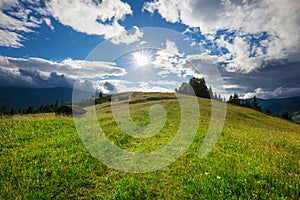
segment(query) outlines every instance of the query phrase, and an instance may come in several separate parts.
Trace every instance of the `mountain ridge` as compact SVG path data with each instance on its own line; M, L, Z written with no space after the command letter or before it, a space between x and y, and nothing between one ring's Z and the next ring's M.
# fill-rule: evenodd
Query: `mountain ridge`
M268 109L274 114L278 115L286 111L291 113L300 111L300 96L294 96L296 97L277 98L273 98L267 99L257 98L257 100L263 111L265 111ZM253 100L253 98L250 98L246 100L249 100L251 103Z
M72 102L72 98L73 90L72 88L57 87L51 88L27 88L5 87L0 87L0 106L6 106L8 111L13 108L17 110L20 109L25 109L32 105L36 108L42 105L42 104L46 105L54 103L58 101L59 104L67 102ZM91 92L84 91L80 91L76 93L78 94L77 101L84 99L91 98Z

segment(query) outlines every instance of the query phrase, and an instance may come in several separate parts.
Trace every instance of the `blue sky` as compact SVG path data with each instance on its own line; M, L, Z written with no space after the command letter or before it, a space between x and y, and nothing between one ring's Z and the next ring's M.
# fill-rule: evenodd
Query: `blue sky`
M50 0L45 1L33 0L1 0L0 5L0 86L36 88L45 87L73 87L74 81L79 81L82 89L92 88L107 93L117 90L170 91L192 76L204 76L215 91L225 96L235 92L246 98L255 95L262 98L300 96L300 44L300 2L296 0L279 1L273 0L155 0L144 1L140 0L72 0L68 1ZM146 59L140 63L139 57Z

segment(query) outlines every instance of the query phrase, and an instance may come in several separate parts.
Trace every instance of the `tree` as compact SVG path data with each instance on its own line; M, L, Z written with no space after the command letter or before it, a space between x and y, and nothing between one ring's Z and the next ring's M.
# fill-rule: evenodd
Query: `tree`
M1 109L1 113L0 114L3 115L7 115L8 113L7 114L7 110L6 106L2 106Z
M217 100L218 98L218 96L216 92L215 93L213 97L213 98Z
M29 106L26 111L26 114L34 114L34 107L33 106Z
M10 115L15 115L16 113L15 109L13 108L11 108Z
M219 92L218 99L218 100L222 102L222 98L220 93Z
M236 93L234 93L233 99L239 99L238 94Z
M258 106L259 102L257 100L256 96L253 97L252 107L256 110L260 110L261 109L259 105Z
M103 94L100 90L99 97L100 98L104 97L103 96Z
M59 107L58 100L56 100L55 105L55 109L54 107L55 111L54 109L55 112L58 108Z
M210 98L210 94L208 89L204 78L196 78L194 77L190 79L189 83L193 89L195 93L195 94L197 97Z
M229 99L229 103L240 105L240 100L237 93L234 93L233 97L232 94Z
M244 106L250 108L252 107L250 101L246 99L245 102Z
M40 113L45 113L45 107L42 103L41 105L38 110L39 110Z
M55 110L55 109L53 102L50 106L49 110L50 112L54 112Z
M211 86L209 88L209 93L211 98L213 98L213 92Z
M289 120L291 120L291 118L288 112L286 111L284 111L281 115L282 118Z
M267 108L265 112L267 114L272 114L269 108Z
M230 94L229 101L230 103L233 99L233 96L231 95Z

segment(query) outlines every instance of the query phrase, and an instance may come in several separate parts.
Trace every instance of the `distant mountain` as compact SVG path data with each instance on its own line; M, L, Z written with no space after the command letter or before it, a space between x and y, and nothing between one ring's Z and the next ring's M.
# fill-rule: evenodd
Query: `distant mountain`
M274 114L279 115L286 111L288 111L287 107L286 106L279 103L269 102L271 103L268 103L264 105L262 104L264 103L259 104L261 107L263 111L269 110L270 112ZM261 100L258 101L262 102Z
M56 99L60 104L63 102L72 102L72 97L73 89L69 88L48 88L38 89L20 88L0 87L0 106L6 106L8 111L12 108L19 109L25 109L32 105L36 108L43 104L51 104L56 102ZM90 98L91 94L90 92L78 91L78 97L76 101L81 101L79 100Z
M264 111L269 110L271 113L276 115L280 115L284 112L288 112L290 116L291 116L293 120L299 122L297 117L295 117L300 115L300 96L296 97L283 98L269 99L262 99L258 98L257 101L259 102L259 106L263 109L261 110ZM251 103L253 100L253 98L249 99L248 99ZM296 118L297 118L297 120L295 120Z
M300 96L296 97L283 98L271 99L258 99L259 104L262 108L264 110L268 109L274 114L280 114L286 111L290 113L296 112L300 111Z

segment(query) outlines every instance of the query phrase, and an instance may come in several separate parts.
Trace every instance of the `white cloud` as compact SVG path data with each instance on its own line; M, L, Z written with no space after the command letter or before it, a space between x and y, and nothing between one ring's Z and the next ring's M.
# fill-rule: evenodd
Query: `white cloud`
M52 30L56 29L53 27L55 26L53 26L50 18L44 18L44 20L48 27Z
M137 88L137 86L136 82L134 82L127 80L117 79L119 80L113 79L109 79L107 80L101 80L97 82L97 86L99 89L101 91L106 94L119 93L133 91Z
M255 92L250 92L245 94L244 97L244 99L251 98L255 96L259 98L267 99L274 98L288 97L299 96L300 92L300 88L298 87L287 87L281 86L273 90L266 90L262 88L258 88L253 91Z
M64 25L72 27L74 30L91 35L100 35L116 44L123 43L128 44L140 40L142 33L136 26L135 29L135 33L131 34L126 33L125 26L120 25L119 21L124 20L127 15L131 15L132 11L130 6L120 0L105 0L101 1L97 0L70 0L66 1L54 0L45 1L46 6L42 6L41 1L26 1L26 5L16 0L2 0L0 3L0 22L1 38L0 45L17 48L22 46L22 42L26 33L34 31L34 28L40 27L43 22L53 31L54 27L51 22L51 16ZM9 33L6 35L3 33Z
M180 13L181 9L178 8L185 8L187 4L185 3L186 1L175 0L171 0L163 1L155 0L155 1L148 3L148 2L144 4L143 11L146 10L151 13L154 13L155 9L156 10L168 21L173 23L182 21L181 20Z
M205 52L204 52L200 54L195 54L187 55L187 57L188 61L197 60L201 60L207 63L212 64L216 66L218 63L223 62L224 62L230 59L230 55L229 54L223 55L210 55L209 53Z
M250 1L220 0L202 1L204 0L188 0L184 1L178 0L155 0L144 4L144 9L151 13L157 12L169 22L177 22L182 23L190 27L200 27L201 32L210 38L215 35L218 30L236 31L234 43L229 45L227 42L225 46L229 47L230 54L233 55L233 60L227 64L227 70L231 71L235 71L249 72L261 67L263 64L262 59L268 61L268 60L285 58L289 55L297 53L299 55L300 45L299 47L300 37L300 2L292 0L281 1L273 0L254 0ZM258 59L249 56L251 52L250 49L250 40L245 40L243 36L251 36L262 33L263 31L270 35L262 44L268 50L264 52L257 47ZM240 60L244 59L245 64L243 66Z
M30 21L30 19L28 19L28 15L33 11L23 8L22 5L16 1L1 1L0 4L0 25L1 29L7 30L14 31L33 32L31 28L35 27L39 27L38 26L35 22ZM18 10L18 12L11 12L5 13L4 10L10 8L14 8Z
M73 60L69 58L59 62L55 61L48 60L40 58L18 58L6 57L0 56L0 66L12 69L12 68L17 69L23 69L27 70L38 71L48 73L55 72L59 74L64 74L74 79L79 78L96 78L108 76L121 76L126 74L126 70L122 68L116 67L116 64L112 62L88 61L84 60Z
M150 82L142 81L138 81L138 82L127 80L121 80L123 79L117 80L110 79L108 80L102 80L97 82L97 86L99 90L106 94L119 93L136 91L137 92L174 92L175 88L180 86L181 82L171 81L160 81L156 82L148 81Z
M105 39L109 39L115 44L123 43L128 44L137 41L139 41L142 36L142 32L136 27L134 27L135 31L133 34L128 34L123 26L119 25L119 20L124 20L127 15L131 15L132 13L131 7L126 3L119 0L103 0L102 2L98 2L87 0L74 0L64 1L56 0L52 0L47 3L47 11L56 19L63 24L71 27L75 30L81 32L91 35L103 35Z
M223 85L224 89L238 89L243 88L239 85L235 84L225 84Z
M111 38L110 41L114 44L118 44L123 43L127 44L127 45L137 41L140 41L143 37L143 31L142 31L136 26L134 26L134 33L132 33L130 34L125 31L124 31L118 35Z
M17 48L23 46L21 43L23 38L23 36L17 33L11 31L5 30L0 30L0 46L8 47L12 47Z
M246 99L251 98L255 96L260 98L264 98L263 97L266 92L261 88L258 88L253 91L255 92L249 92L245 94L243 98Z
M244 39L240 37L235 37L233 43L230 43L224 40L223 36L222 38L217 40L216 42L221 46L226 48L230 52L229 54L231 58L229 59L223 60L223 62L227 63L226 68L227 71L232 72L240 71L241 72L248 73L257 69L261 67L263 62L263 56L261 56L251 57L250 54L251 52L249 43Z
M158 75L162 76L170 74L175 74L179 76L181 74L182 66L186 62L184 58L184 54L179 52L175 42L167 40L165 44L165 48L159 50L154 54L155 60L151 63L153 64L155 68L159 68L160 70Z
M59 87L72 88L73 86L74 80L62 74L60 75L55 72L49 73L42 72L28 69L9 68L0 66L0 73L1 71L0 80L0 86L12 87L31 88L44 88Z
M104 35L106 39L118 34L125 30L118 22L118 20L123 19L127 14L131 14L132 12L129 5L122 2L118 0L105 0L101 3L98 4L92 1L84 0L76 0L64 1L56 0L52 0L47 3L47 9L50 14L60 22L63 24L71 27L77 31L93 35ZM105 23L106 21L110 21L110 23Z
M175 42L167 40L165 44L165 48L163 48L157 51L154 56L155 59L152 63L155 68L159 69L158 75L164 77L170 76L185 77L189 76L210 78L214 77L214 81L216 81L216 76L221 77L217 69L217 63L223 61L224 61L225 56L221 57L217 56L211 56L206 53L196 54L190 54L186 55L180 52L177 47Z
M76 79L84 79L103 78L109 76L121 76L126 74L126 70L122 68L116 67L116 64L112 62L105 62L93 61L77 60L67 59L59 62L47 60L40 58L16 58L6 57L0 56L0 67L2 72L1 81L7 85L13 84L11 85L19 84L19 86L36 87L53 87L53 85L57 86L58 85L62 87L70 87L71 83ZM19 76L20 81L17 80Z
M3 0L1 1L0 2L0 46L11 47L18 48L23 46L22 42L24 39L23 33L32 32L33 32L33 28L34 28L38 27L41 23L40 21L36 21L33 17L29 17L29 16L32 12L31 10L27 9L26 9L16 0ZM18 11L11 11L11 8L13 8Z
M196 46L197 43L194 41L190 43L191 48L192 47Z

